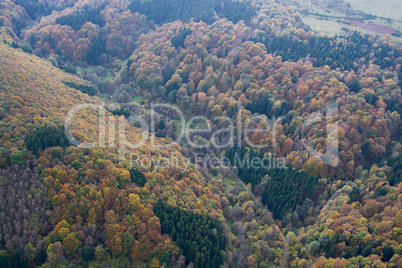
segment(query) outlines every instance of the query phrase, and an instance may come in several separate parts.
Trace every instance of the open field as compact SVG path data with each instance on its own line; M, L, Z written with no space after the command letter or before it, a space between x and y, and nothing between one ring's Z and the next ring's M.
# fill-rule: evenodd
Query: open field
M363 34L391 34L395 32L393 25L382 24L378 24L376 20L372 20L364 22L354 23L345 23L339 22L335 20L326 18L321 18L316 16L310 15L306 15L301 18L305 24L309 25L314 32L321 35L325 35L332 36L341 34L346 32L345 30L352 32L357 30ZM402 40L402 38L393 37L396 39Z
M400 0L344 0L347 2L355 9L363 12L381 17L388 18L401 21L402 19L402 4Z
M345 25L341 23L335 22L337 21L327 20L321 20L314 16L304 16L302 19L304 23L310 26L314 32L323 34L324 35L335 36L333 35L339 34L343 32L342 29Z
M399 0L392 0L388 1L382 0L377 1L373 0L332 0L302 0L298 1L292 0L278 0L283 4L293 6L300 12L304 23L310 26L312 30L318 34L333 36L338 34L342 34L346 31L358 31L364 34L393 34L393 38L402 42L402 6Z

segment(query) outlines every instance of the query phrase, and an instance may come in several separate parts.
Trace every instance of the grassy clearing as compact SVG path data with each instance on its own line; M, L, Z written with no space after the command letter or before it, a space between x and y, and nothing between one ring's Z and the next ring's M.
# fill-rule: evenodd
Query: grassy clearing
M88 73L93 72L96 70L97 66L91 66L84 68L79 68L82 70Z
M177 136L178 134L179 136L182 130L182 124L181 120L172 120L176 131Z
M132 96L132 102L134 102L140 104L142 100L142 96Z
M226 191L233 187L235 187L230 183L232 182L229 178L225 177L223 180L224 183L226 188ZM233 235L232 230L231 232L232 228L233 222L232 223L229 219L225 218L225 222L227 225L231 234ZM230 267L236 267L237 265L237 263L233 263ZM235 248L235 247L232 243L232 252Z
M348 24L341 23L333 20L318 19L316 16L306 16L302 18L303 22L311 27L313 31L322 35L334 36L336 35L343 34L345 33L344 29L346 28L347 29L351 32L357 31L362 33L363 34L374 34L372 33L374 32L367 30ZM373 23L376 21L372 21ZM369 23L369 21L366 22Z
M310 26L314 32L320 33L325 35L326 34L330 36L333 36L345 32L341 29L347 25L331 20L320 20L316 17L312 16L307 16L302 18L303 23L304 23Z
M228 191L232 188L236 186L237 183L235 182L234 186L232 183L233 181L230 179L226 177L222 179L224 180L223 181L225 185L226 189L226 191Z
M113 98L111 96L105 93L100 93L99 96L103 99L111 100Z
M107 69L107 77L106 75L105 79L110 80L112 78L111 69Z
M229 220L226 218L225 221L226 219L226 224L229 226L230 230L231 230L233 223Z
M90 66L85 68L79 67L78 68L78 69L86 72L87 73L92 73L96 72L96 70L98 66ZM112 77L112 75L111 70L113 69L106 69L107 71L107 76L103 78L109 81Z

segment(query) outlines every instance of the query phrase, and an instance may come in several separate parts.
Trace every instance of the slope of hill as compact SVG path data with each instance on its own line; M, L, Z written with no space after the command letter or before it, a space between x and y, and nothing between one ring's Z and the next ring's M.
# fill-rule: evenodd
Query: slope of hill
M164 165L155 171L149 166L130 166L128 151L126 160L120 160L117 148L79 149L60 142L60 137L64 137L64 121L69 110L75 106L82 103L99 104L100 99L89 96L66 85L86 85L85 81L65 73L39 58L0 44L1 88L0 96L1 118L1 133L0 146L2 154L0 180L0 209L0 266L21 266L63 263L68 262L74 264L93 262L97 264L115 262L122 266L131 263L137 265L171 263L170 257L175 256L175 260L185 263L185 258L193 258L188 253L177 247L169 236L162 233L160 220L153 214L153 206L158 199L170 206L191 210L186 219L194 218L196 223L203 219L212 219L220 238L219 249L210 255L215 266L224 261L223 254L227 245L224 232L219 223L222 219L220 207L220 197L205 187L205 180L185 159L177 150L177 145L168 150L146 144L134 151L139 158L165 162L178 163L177 165ZM99 126L98 112L86 109L76 114L71 133L83 142L96 140ZM128 125L126 131L128 141L138 141L141 130ZM36 154L27 148L32 140L38 144ZM162 145L168 141L158 138L155 145ZM112 115L107 113L107 125ZM206 227L199 225L199 233ZM111 141L108 134L107 144ZM162 226L170 226L167 222Z

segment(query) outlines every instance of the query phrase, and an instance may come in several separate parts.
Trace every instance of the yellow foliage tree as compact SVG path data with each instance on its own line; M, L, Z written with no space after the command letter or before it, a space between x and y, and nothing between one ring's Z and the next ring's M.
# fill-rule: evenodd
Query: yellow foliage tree
M81 241L77 239L76 235L74 233L70 233L64 240L63 238L63 244L65 248L67 255L71 256L74 255L77 249L77 247L81 245Z

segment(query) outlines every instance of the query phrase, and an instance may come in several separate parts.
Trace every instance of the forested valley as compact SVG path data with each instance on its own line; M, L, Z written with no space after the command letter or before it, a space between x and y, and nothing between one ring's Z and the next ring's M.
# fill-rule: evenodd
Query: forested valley
M0 2L0 267L324 267L402 267L402 121L402 42L394 36L348 32L333 37L316 34L304 22L296 9L270 0L223 1L209 0L192 1L174 0L103 0L51 1L5 0ZM187 121L197 117L206 119L191 121L192 129L209 129L220 134L211 138L207 133L193 132L188 139L179 139L184 130L176 110L166 105L176 106ZM127 142L138 144L144 132L140 120L153 128L148 134L154 139L122 152L119 138L124 134ZM272 159L270 168L238 164L238 159ZM71 126L65 126L70 110L83 103L93 108L77 111ZM67 130L80 143L99 143L92 148L78 148L69 140ZM308 116L318 112L323 115L320 121L307 125ZM212 165L209 161L215 158L228 160L227 167ZM336 115L329 116L327 108L336 102L338 107ZM137 117L122 130L118 122ZM311 151L327 156L325 163L316 157ZM231 144L222 149L210 144ZM233 136L227 135L221 129L233 130ZM165 105L152 113L154 104ZM99 118L101 112L106 115L103 124ZM336 125L336 134L328 125ZM133 159L143 165L133 165Z

